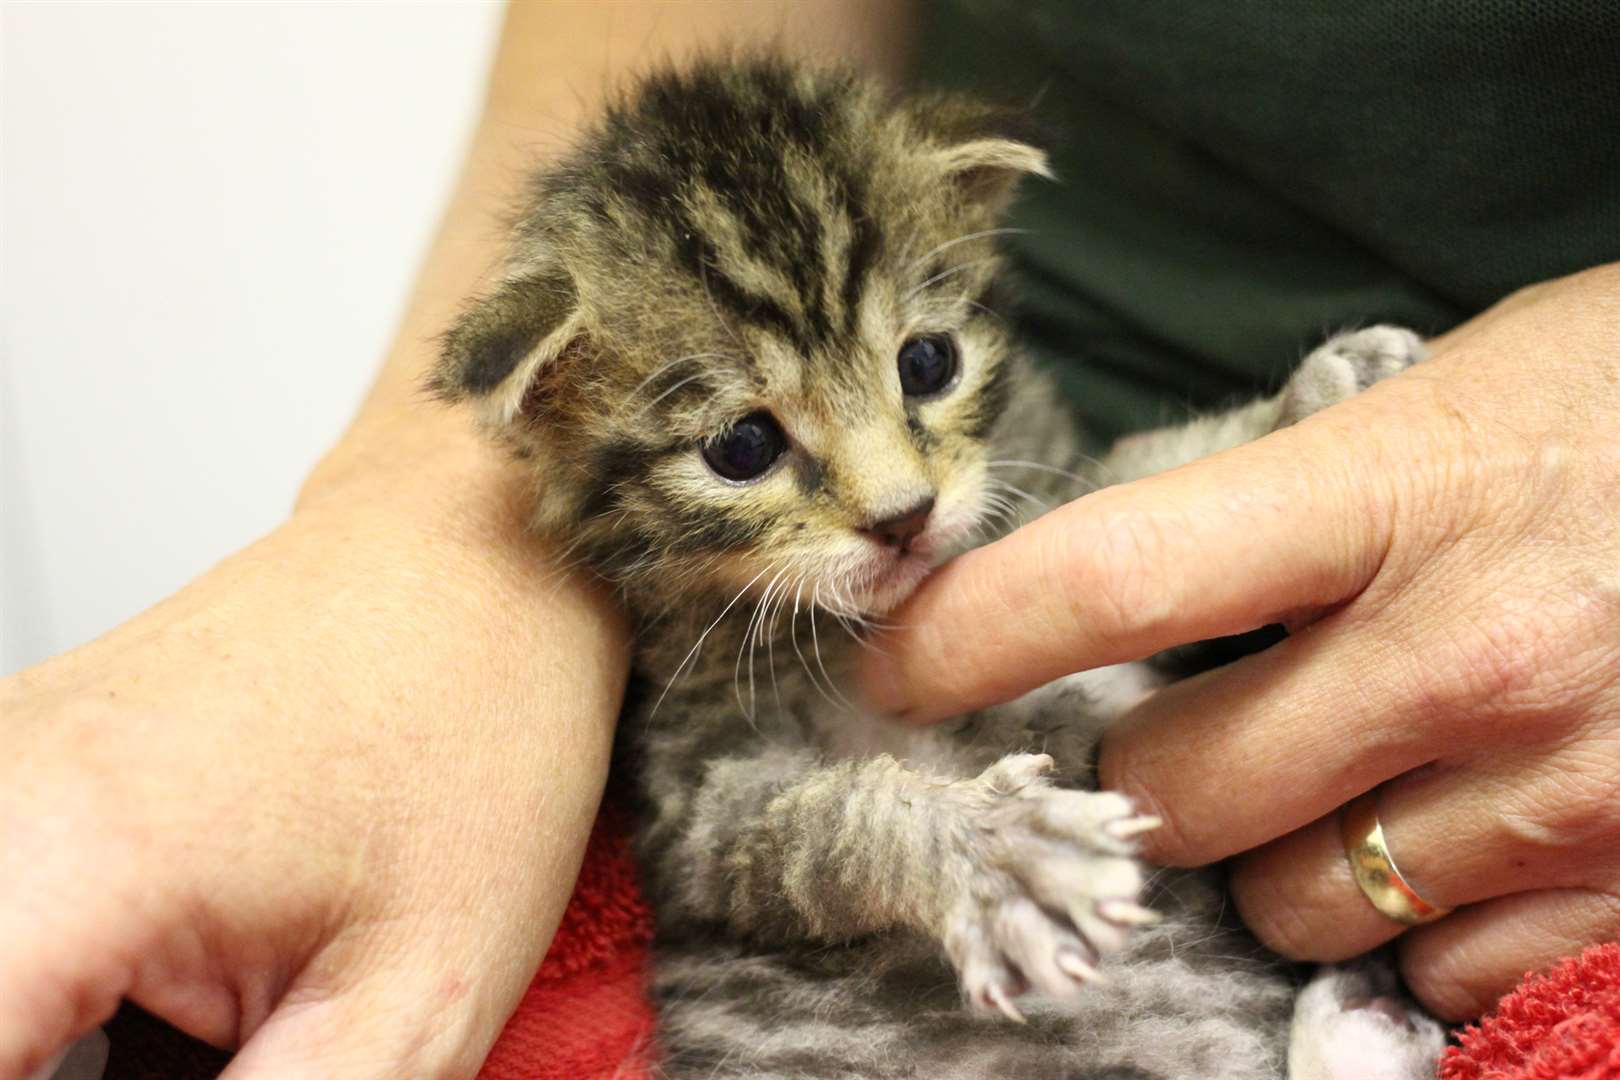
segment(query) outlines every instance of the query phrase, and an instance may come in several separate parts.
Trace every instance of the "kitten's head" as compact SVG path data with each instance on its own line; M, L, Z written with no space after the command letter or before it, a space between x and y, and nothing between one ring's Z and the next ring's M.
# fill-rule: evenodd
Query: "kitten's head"
M434 385L442 395L476 401L485 422L538 464L539 523L641 599L797 588L804 601L854 614L882 612L902 599L945 554L962 547L998 504L985 464L1016 375L1004 331L983 303L998 270L992 234L1020 174L1046 172L1042 153L999 132L997 113L954 98L893 102L860 78L765 60L709 64L644 80L563 162L540 176L515 230L515 248L502 284L470 306L449 334Z

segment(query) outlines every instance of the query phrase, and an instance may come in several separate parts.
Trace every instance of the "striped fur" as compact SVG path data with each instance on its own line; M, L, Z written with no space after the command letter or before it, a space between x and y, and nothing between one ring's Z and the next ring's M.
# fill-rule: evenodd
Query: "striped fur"
M536 463L536 526L617 587L637 626L636 688L621 726L646 803L640 849L660 928L653 987L661 1010L662 1067L669 1076L870 1077L1270 1078L1280 1076L1295 980L1232 923L1213 873L1145 873L1131 856L1130 833L1145 826L1118 795L1091 791L1093 749L1105 724L1155 684L1144 666L1071 677L1015 703L921 731L862 714L846 700L846 673L857 643L939 561L1095 484L1170 465L1271 429L1287 402L1265 401L1222 421L1138 442L1094 470L1046 380L1025 366L989 303L998 280L997 221L1021 175L1046 171L1042 155L1010 136L1002 114L958 99L892 99L856 77L766 58L717 61L644 79L559 163L539 175L517 223L504 282L471 305L447 338L435 390L472 403L497 437ZM701 449L745 415L773 415L789 440L782 461L750 484L725 482L704 464ZM899 347L914 334L949 335L961 369L947 393L907 399L895 373ZM875 544L869 524L931 497L934 507L916 550ZM1163 917L1145 927L1139 897Z

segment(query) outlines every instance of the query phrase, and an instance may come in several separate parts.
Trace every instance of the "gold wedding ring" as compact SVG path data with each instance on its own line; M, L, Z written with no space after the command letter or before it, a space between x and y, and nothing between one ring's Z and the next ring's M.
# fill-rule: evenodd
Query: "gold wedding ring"
M1401 875L1386 844L1377 811L1377 788L1348 803L1343 810L1341 826L1343 843L1353 877L1366 898L1383 915L1409 927L1434 921L1448 914L1450 909L1438 907L1424 900Z

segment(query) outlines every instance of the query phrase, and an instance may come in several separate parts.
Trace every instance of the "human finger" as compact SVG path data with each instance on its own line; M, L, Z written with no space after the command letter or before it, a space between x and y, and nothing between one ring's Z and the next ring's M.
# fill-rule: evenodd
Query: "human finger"
M1620 889L1611 888L1553 889L1515 894L1462 909L1435 923L1417 928L1400 937L1398 955L1402 974L1413 995L1437 1018L1454 1021L1470 1019L1488 1010L1527 974L1540 970L1591 945L1620 939Z
M1377 793L1377 815L1386 845L1403 879L1423 900L1442 909L1458 908L1525 891L1592 887L1620 877L1620 856L1613 841L1620 836L1620 812L1611 795L1620 779L1620 763L1577 742L1551 751L1497 751L1460 765L1424 769L1385 784ZM1338 811L1239 859L1230 883L1238 909L1257 936L1273 950L1297 959L1333 961L1360 954L1392 938L1404 928L1374 909L1350 876Z
M1434 759L1447 746L1448 728L1438 717L1413 718L1425 708L1431 690L1411 653L1400 641L1369 633L1340 613L1253 656L1168 686L1147 699L1106 733L1098 760L1102 786L1124 792L1164 824L1142 839L1143 856L1160 865L1202 865L1251 849L1306 825L1381 782Z
M1490 759L1490 768L1510 768L1583 731L1612 730L1620 709L1609 608L1558 578L1564 570L1546 561L1522 567L1516 531L1534 531L1499 514L1498 524L1510 533L1493 559L1479 557L1492 544L1444 545L1432 552L1411 543L1370 591L1262 653L1171 686L1143 702L1105 737L1098 766L1103 784L1135 797L1165 825L1143 839L1145 857L1171 865L1198 865L1258 846L1309 823L1381 783L1431 762L1463 763L1472 755ZM1511 792L1519 778L1504 774L1497 783Z
M935 572L891 619L895 626L863 659L860 679L870 702L884 711L922 722L1004 700L1070 672L1130 660L1190 641L1236 633L1341 603L1373 579L1388 544L1393 499L1373 446L1347 460L1336 424L1312 421L1159 476L1099 491L1059 508L993 544L965 554Z

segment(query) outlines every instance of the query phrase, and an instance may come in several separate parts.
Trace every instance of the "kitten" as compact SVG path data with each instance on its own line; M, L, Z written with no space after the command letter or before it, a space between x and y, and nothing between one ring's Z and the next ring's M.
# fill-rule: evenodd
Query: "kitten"
M1422 350L1412 334L1381 327L1336 338L1311 355L1280 395L1181 428L1132 438L1094 468L1051 383L1025 363L998 314L998 220L1023 175L1048 175L1043 154L1006 134L1006 115L958 97L891 99L860 78L768 58L715 61L645 79L532 186L502 283L470 306L446 338L435 390L474 403L490 431L535 465L536 526L616 587L636 624L636 684L622 724L646 802L640 852L659 930L652 980L667 1076L1265 1078L1283 1076L1297 980L1229 917L1215 872L1143 872L1132 838L1153 825L1118 794L1094 791L1093 751L1103 727L1159 683L1141 663L1068 677L1012 703L921 730L864 714L847 700L846 674L860 640L941 561L1099 483L1132 479L1262 435L1406 367ZM1353 1006L1385 990L1372 967L1333 974L1317 985L1296 1044L1321 1048L1350 1021L1368 1054L1433 1062L1438 1028ZM1311 1061L1296 1076L1366 1076L1356 1063Z

